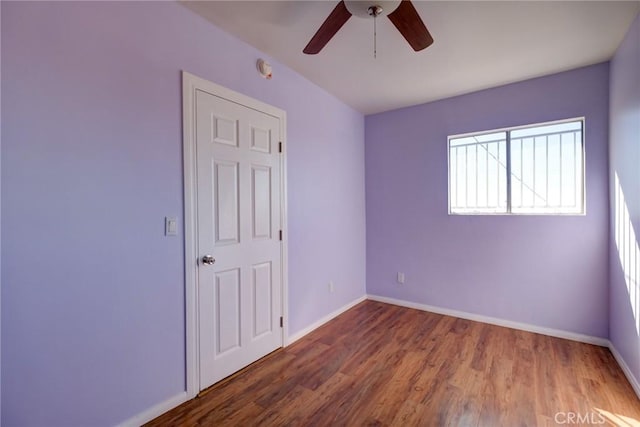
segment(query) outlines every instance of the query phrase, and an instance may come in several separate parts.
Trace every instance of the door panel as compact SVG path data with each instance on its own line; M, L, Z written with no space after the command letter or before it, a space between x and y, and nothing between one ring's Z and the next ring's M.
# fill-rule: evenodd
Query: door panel
M234 162L216 161L214 168L215 173L214 180L215 185L214 206L215 210L214 215L216 227L216 245L221 245L239 243L239 227L240 223L239 202L238 194L239 190L238 163Z
M267 166L260 166L252 165L252 211L253 239L269 239L272 237L271 210L271 168Z
M270 129L263 129L252 127L252 134L251 147L254 151L267 153L271 153L271 144Z
M211 117L211 123L212 129L211 134L212 136L211 141L216 143L228 145L236 147L238 146L237 131L237 120L233 120L212 114Z
M264 334L272 331L272 327L271 322L272 316L271 312L272 308L272 288L271 261L252 266L253 273L252 277L253 287L253 297L254 311L255 315L254 319L252 340Z
M215 328L218 341L216 348L216 354L221 355L240 346L241 311L240 310L240 274L239 269L226 271L217 273L215 280L216 287L215 304L214 310L217 312Z
M282 312L281 245L279 234L281 218L280 169L280 155L277 149L280 136L280 122L278 118L201 91L196 91L196 119L198 244L199 258L210 254L216 259L213 265L198 263L198 303L200 378L201 390L282 346L283 338L279 320Z

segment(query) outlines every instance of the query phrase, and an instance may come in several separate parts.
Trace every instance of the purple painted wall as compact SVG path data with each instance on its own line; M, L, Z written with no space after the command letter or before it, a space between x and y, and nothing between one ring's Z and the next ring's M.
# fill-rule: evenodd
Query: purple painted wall
M1 325L2 313L2 306L1 301L2 289L1 282L2 284L1 261L1 254L0 256L0 425L2 418L2 392L1 394L2 374L1 370L2 362L2 344L1 333L2 329ZM2 200L1 194L2 182L1 178L2 176L1 160L2 146L1 139L2 131L2 125L1 102L0 103L0 255L1 253L2 240L1 235L1 216L2 208L1 210ZM2 24L2 9L0 6L0 47L2 44L2 30L1 32ZM1 55L0 53L0 82L1 80ZM0 84L0 100L1 98L1 86Z
M62 2L56 3L2 2L2 222L2 426L104 426L119 423L181 392L185 388L184 325L184 254L182 237L164 237L164 216L182 216L181 69L185 70L288 111L288 165L290 334L298 331L365 293L364 117L291 70L272 60L275 76L270 82L258 77L254 61L265 55L218 29L175 2ZM337 292L329 294L327 281L334 280Z
M630 220L635 232L635 240L626 245L627 249L638 246L640 235L640 14L631 27L611 62L610 79L610 140L609 151L611 208L610 221L611 225L610 254L610 318L609 333L611 341L622 356L636 378L640 380L640 341L638 330L638 303L631 303L629 286L639 287L640 283L634 283L633 276L637 279L640 273L633 274L629 262L622 263L615 240L616 221L619 217L615 199L616 190L615 175L619 178L620 188L624 195ZM629 223L623 220L618 223Z
M608 62L597 65L408 108L367 116L365 122L367 233L367 293L546 327L601 337L608 336L607 243L608 200L607 175L608 103ZM587 216L447 216L447 135L457 134L575 117L586 116ZM395 281L397 271L406 273L406 284L398 285Z

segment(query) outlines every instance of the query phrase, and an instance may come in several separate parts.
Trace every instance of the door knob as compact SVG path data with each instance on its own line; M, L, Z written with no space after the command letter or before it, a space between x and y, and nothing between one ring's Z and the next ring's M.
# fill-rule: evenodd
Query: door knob
M213 265L215 262L215 258L211 255L204 255L202 259L202 263L208 265Z

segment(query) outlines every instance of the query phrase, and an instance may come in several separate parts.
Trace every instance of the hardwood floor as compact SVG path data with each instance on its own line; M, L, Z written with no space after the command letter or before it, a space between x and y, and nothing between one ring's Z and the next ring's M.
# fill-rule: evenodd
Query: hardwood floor
M594 425L640 426L640 402L608 349L600 347L371 301L365 301L286 348L277 351L209 389L200 396L150 422L148 426L330 426L515 426Z

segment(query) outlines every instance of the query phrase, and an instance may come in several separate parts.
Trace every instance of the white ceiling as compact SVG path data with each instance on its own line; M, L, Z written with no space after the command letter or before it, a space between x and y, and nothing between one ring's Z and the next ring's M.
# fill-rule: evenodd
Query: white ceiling
M373 20L352 17L318 55L304 55L302 50L335 6L337 1L237 1L192 1L182 3L217 26L241 39L295 70L360 112L369 114L422 103L605 61L611 58L640 8L639 1L491 1L412 1L435 40L433 46L415 53L386 16L379 18L377 28L377 58L373 59ZM278 70L274 69L274 79L278 79Z

